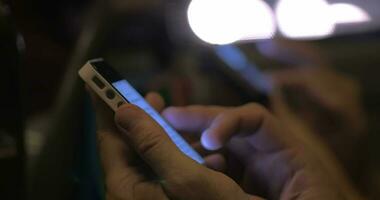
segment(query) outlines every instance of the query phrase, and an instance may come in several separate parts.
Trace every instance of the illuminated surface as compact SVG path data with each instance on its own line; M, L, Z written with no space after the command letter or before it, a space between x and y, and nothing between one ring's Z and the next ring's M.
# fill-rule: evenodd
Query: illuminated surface
M123 96L126 99L132 104L136 105L142 109L152 117L165 131L171 139L176 145L183 153L199 163L204 163L203 159L176 131L160 116L160 114L155 111L134 88L125 80L120 80L112 84Z
M215 48L216 53L219 57L223 61L242 78L249 83L252 87L265 94L271 93L273 86L269 79L260 71L258 66L247 58L245 54L239 48L232 45L225 45L223 46L219 46Z
M190 26L193 31L199 38L208 43L215 44L229 44L240 40L267 39L273 37L276 28L273 14L271 9L263 0L193 0L190 4L188 10L188 18Z
M334 33L336 24L355 23L361 23L371 21L370 15L364 10L354 4L344 3L329 4L326 0L278 0L275 6L275 15L270 7L262 0L193 0L190 4L188 10L188 20L191 28L195 34L202 40L208 43L221 45L233 43L237 41L265 39L269 39L273 37L276 31L276 22L279 29L283 36L293 39L320 39L328 37Z
M323 38L331 35L334 31L335 23L330 14L329 9L329 4L324 0L280 0L276 6L276 15L279 28L283 35L290 38L307 39L312 39Z
M351 4L341 3L336 3L338 4L334 4L330 5L330 11L331 15L335 22L336 23L355 23L366 22L371 20L370 16L362 9L357 6Z

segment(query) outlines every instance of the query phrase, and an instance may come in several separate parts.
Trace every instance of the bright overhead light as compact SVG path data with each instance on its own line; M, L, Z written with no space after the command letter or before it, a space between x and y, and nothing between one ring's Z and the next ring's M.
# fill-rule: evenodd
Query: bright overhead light
M275 32L276 28L274 17L271 9L263 0L193 0L190 4L188 10L188 18L190 26L193 31L199 38L208 43L215 44L227 44L242 40L267 39L272 38Z
M371 21L369 14L359 7L352 4L344 3L329 4L326 0L278 0L275 9L276 15L274 16L273 12L269 5L262 0L192 0L188 9L188 20L191 28L197 37L208 43L223 45L245 40L271 39L274 35L276 30L276 21L280 31L285 37L293 39L319 39L331 36L334 32L336 24L345 23L357 23Z
M330 5L330 14L336 23L357 23L366 22L371 20L371 18L367 12L355 5L346 3L336 3L338 4L334 4Z
M276 6L276 15L279 28L283 35L290 38L299 39L317 39L326 37L331 35L334 31L335 26L335 22L332 18L329 11L329 3L325 0L280 0Z
M236 3L236 13L238 20L236 25L239 30L241 38L238 40L250 40L265 39L269 39L273 37L275 33L276 29L275 17L272 10L268 4L261 0L234 0Z

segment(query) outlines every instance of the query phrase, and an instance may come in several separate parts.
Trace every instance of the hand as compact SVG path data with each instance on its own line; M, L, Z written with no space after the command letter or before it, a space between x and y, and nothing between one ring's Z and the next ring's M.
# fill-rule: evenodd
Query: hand
M303 126L294 126L289 130L277 120L264 108L256 104L250 104L239 107L233 108L209 106L192 106L181 108L168 108L162 113L165 117L176 129L186 133L200 136L198 143L193 144L205 156L209 166L221 169L235 180L246 192L259 195L266 198L275 199L361 199L340 170L339 166L323 145ZM208 159L223 156L225 161L221 163L221 159Z
M328 112L333 113L343 120L347 130L352 130L358 132L362 131L365 127L365 120L366 120L361 100L361 95L359 83L349 77L332 70L326 68L308 67L303 68L291 69L270 73L270 75L277 88L296 90L298 93L298 101L303 101L304 105L295 111L304 117L306 117L310 109L304 104L317 104L319 109L324 109ZM323 124L320 123L313 126L320 126ZM312 123L317 123L319 122L313 121Z
M97 131L99 144L98 145L106 182L106 187L107 199L171 199L208 200L235 199L239 200L260 199L244 193L242 189L233 180L221 173L211 170L195 162L181 153L168 137L161 127L144 112L137 107L129 104L121 106L116 113L114 118L112 113L105 104L92 94L97 115ZM156 95L148 95L147 99L158 111L163 107L163 101Z
M326 68L307 67L303 68L283 70L272 73L271 76L277 88L281 89L283 95L272 95L272 103L281 101L283 105L289 107L289 111L293 113L305 124L306 124L325 141L338 156L338 157L345 165L351 167L350 171L354 174L355 167L360 161L353 159L362 157L362 142L366 138L367 126L366 115L363 108L361 100L359 84L351 78ZM282 96L289 97L291 98L285 98Z

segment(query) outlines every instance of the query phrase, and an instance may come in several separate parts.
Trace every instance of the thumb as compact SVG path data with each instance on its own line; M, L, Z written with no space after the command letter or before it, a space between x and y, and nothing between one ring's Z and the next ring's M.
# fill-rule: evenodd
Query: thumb
M163 186L167 194L174 199L246 199L251 198L231 179L226 176L204 167L182 153L170 139L160 125L155 122L151 117L138 107L130 104L122 105L116 112L115 120L119 128L126 136L129 143L146 163L151 167L156 174L161 178L160 182Z
M189 172L188 170L193 170L198 164L194 161L183 154L171 140L159 124L156 123L151 117L138 107L131 104L125 104L116 111L115 117L115 121L119 128L127 137L129 143L146 163L151 167L156 174L162 178L170 177L174 173L178 173L178 171Z

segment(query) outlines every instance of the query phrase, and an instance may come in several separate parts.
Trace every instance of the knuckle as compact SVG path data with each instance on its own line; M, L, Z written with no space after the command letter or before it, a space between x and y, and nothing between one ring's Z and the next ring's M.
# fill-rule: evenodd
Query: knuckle
M251 109L251 110L259 113L263 113L264 114L268 112L266 108L263 106L259 104L255 103L250 103L246 105L247 107L247 108Z
M263 106L259 104L255 103L251 103L244 106L245 107L251 111L251 112L256 113L264 118L266 118L270 116L271 116L270 112Z
M270 126L271 123L273 123L274 117L265 107L259 104L255 103L251 103L244 106L252 113L254 113L257 119L257 124L259 124L259 126L266 126L264 125Z
M239 120L239 117L237 113L233 110L230 110L223 112L217 115L215 119L215 121L220 122L230 121L234 121Z
M128 105L127 105L125 109L129 110L127 111L129 112L133 112L134 115L139 116L143 115L145 114L143 110L137 106L135 106L131 104L130 104Z
M123 105L119 110L118 109L115 116L115 120L118 124L122 124L124 129L129 130L135 129L136 125L137 126L143 121L147 120L147 114L142 110L139 107L128 104L127 105Z
M140 117L145 114L143 110L137 106L130 104L125 104L123 105L118 109L116 114L124 113L128 113L129 115L136 116Z
M152 130L145 130L141 135L136 142L136 147L142 155L149 155L154 152L155 152L157 148L158 148L163 144L165 140L164 140L162 135Z
M185 107L186 110L189 111L197 112L202 111L206 109L206 107L202 105L193 105Z
M148 154L155 152L165 141L165 135L161 127L150 118L144 111L139 108L135 106L124 106L120 112L128 112L129 115L132 116L128 123L124 124L126 126L122 127L126 129L131 134L128 134L134 146L137 150L142 156L149 156Z
M124 104L120 107L119 107L118 111L125 112L133 111L138 110L139 110L137 106L131 104L125 103L127 104Z

